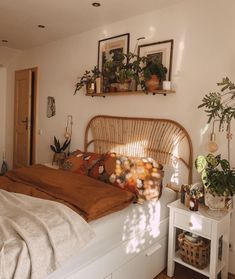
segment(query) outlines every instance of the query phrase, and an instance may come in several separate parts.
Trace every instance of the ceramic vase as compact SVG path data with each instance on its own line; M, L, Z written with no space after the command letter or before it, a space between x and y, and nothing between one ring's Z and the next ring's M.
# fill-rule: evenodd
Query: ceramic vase
M221 210L225 209L225 202L226 198L223 196L219 196L214 193L212 193L209 189L205 189L205 205L209 207L209 209L214 210Z

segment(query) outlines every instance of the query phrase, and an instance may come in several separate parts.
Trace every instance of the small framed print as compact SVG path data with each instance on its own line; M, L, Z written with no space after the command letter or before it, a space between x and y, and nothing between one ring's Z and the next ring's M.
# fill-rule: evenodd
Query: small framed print
M128 33L124 34L108 38L101 40L99 40L98 45L98 68L102 73L104 63L111 58L115 61L115 59L118 59L120 53L128 54L129 52L129 45L130 35L131 34Z
M154 57L154 59L158 61L164 65L167 69L166 80L170 81L171 79L172 62L173 52L173 40L168 40L164 41L141 45L138 48L138 54L140 57L145 56L150 57L148 58Z

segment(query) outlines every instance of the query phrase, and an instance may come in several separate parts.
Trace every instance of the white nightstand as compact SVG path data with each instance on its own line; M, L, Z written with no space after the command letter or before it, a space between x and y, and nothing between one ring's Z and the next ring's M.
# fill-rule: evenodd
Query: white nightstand
M211 279L217 279L218 272L222 271L222 279L228 279L228 268L229 246L230 218L231 212L224 211L218 218L210 215L206 206L202 205L199 206L199 211L195 212L191 211L180 202L180 200L178 200L168 205L170 209L169 229L168 252L168 260L167 275L173 278L175 266L175 262L179 263L208 277ZM191 232L210 240L211 241L210 256L210 262L209 266L202 270L192 266L182 261L179 254L176 250L176 228ZM222 235L222 260L218 260L219 240Z
M52 166L52 163L44 163L44 165L50 168L57 169L59 169L59 166L54 164Z

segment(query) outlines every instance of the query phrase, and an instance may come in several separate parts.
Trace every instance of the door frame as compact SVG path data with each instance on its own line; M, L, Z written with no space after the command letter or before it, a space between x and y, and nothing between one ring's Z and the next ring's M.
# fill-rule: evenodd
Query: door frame
M34 73L34 85L33 102L30 104L33 104L34 109L33 112L33 123L31 123L31 127L33 124L33 129L30 131L33 133L32 140L31 144L33 145L30 152L32 152L31 157L32 155L32 164L35 164L37 160L36 146L37 144L37 137L38 117L38 67L35 67L31 68L23 69L15 71L15 89L14 108L14 115L15 113L14 121L14 149L12 150L15 150L15 138L16 120L17 122L16 115L16 73L18 72L27 70L31 72L31 77L30 81L31 91L32 89L32 73ZM14 157L16 155L13 155L13 159Z

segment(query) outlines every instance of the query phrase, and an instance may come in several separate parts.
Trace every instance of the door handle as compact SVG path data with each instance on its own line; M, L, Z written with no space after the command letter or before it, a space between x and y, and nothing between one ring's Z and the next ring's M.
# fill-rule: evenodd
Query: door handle
M26 124L26 130L28 130L28 117L26 117L26 119L21 121L21 122Z

